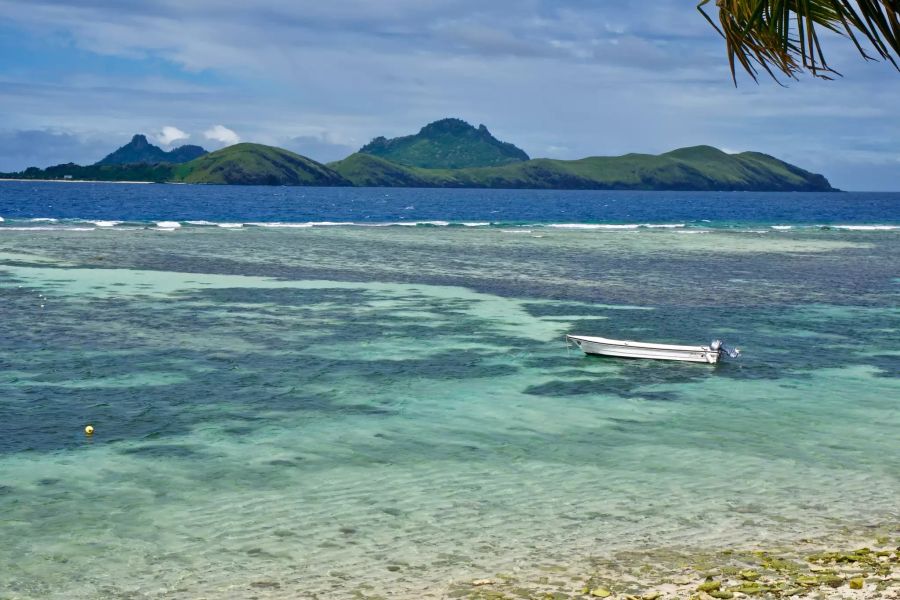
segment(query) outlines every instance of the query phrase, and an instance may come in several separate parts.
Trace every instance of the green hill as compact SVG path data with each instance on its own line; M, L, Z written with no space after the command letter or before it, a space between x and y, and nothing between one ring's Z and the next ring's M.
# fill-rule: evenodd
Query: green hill
M343 160L328 164L329 167L356 186L365 187L440 187L442 183L452 183L452 170L445 171L407 167L370 154L355 153ZM448 174L441 177L444 173Z
M495 166L524 161L530 159L526 153L512 144L497 140L484 125L480 125L477 129L461 119L443 119L424 126L418 134L390 139L379 137L360 149L359 153L377 156L405 166L433 169L452 169Z
M350 186L350 182L326 166L305 157L282 149L257 144L244 143L231 146L179 165L168 163L146 164L139 163L81 166L69 163L41 169L33 167L18 173L0 174L0 178L106 181L137 181L248 185L339 186Z
M575 160L536 159L494 167L461 169L429 169L413 168L357 153L329 166L357 186L412 187L528 188L537 189L589 189L735 191L833 191L824 176L814 174L764 154L749 152L731 155L708 145L681 149L660 155L632 154L616 157L593 157Z
M206 154L207 150L195 145L184 145L167 152L148 142L146 136L139 134L134 136L129 143L119 148L96 163L97 166L104 165L145 164L170 163L177 164L188 162Z
M330 168L315 161L289 151L269 146L249 143L241 143L216 151L177 167L174 172L174 180L187 183L259 185L334 186L347 186L352 184Z
M72 163L67 163L53 166L43 169L31 167L21 172L9 173L0 173L0 179L60 180L70 179L88 181L127 182L164 182L172 180L175 166L169 163L153 164L99 165L82 166Z

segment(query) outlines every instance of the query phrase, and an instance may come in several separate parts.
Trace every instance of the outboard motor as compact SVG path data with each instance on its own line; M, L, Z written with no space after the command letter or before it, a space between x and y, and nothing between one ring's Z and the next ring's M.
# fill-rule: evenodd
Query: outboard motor
M741 353L739 348L727 346L725 343L717 339L711 342L710 346L711 350L724 354L733 359L740 357Z

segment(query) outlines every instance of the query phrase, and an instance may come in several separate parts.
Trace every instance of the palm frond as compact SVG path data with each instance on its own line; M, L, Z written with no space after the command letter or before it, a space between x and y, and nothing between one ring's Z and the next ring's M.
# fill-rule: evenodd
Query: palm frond
M715 0L718 11L718 25L705 9L712 0L701 0L697 7L703 16L724 38L732 76L735 80L738 65L756 81L761 69L777 80L776 72L796 79L799 73L806 71L817 77L828 79L840 74L828 64L819 36L821 29L840 34L852 42L865 60L882 59L900 69L900 0Z

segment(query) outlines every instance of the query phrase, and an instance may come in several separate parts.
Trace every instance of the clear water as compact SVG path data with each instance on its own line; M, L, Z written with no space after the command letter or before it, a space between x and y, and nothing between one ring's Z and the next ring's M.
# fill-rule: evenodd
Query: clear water
M545 226L562 220L551 214L540 227L193 227L182 220L297 222L289 215L188 213L169 202L170 192L213 198L214 188L63 185L10 195L2 184L0 241L0 598L347 598L353 594L440 598L450 582L553 562L571 564L625 549L783 544L898 522L900 492L900 230L800 227L820 223L897 224L898 196L876 195L883 212L854 221L849 208L830 206L834 220L804 212L781 225L724 214L713 224L671 229L562 229ZM697 344L718 336L745 349L743 360L715 366L589 358L565 348L563 334L573 332ZM482 199L450 215L415 214L414 219L476 222L492 205ZM99 189L124 190L121 211L85 212ZM663 206L633 222L676 224L688 219ZM754 201L771 214L785 199L757 194ZM229 190L247 211L258 189ZM605 223L585 206L572 222ZM342 220L324 208L302 221ZM83 222L87 219L132 221L104 228ZM534 223L534 217L510 215L503 222ZM160 194L155 214L144 205L151 194ZM449 203L466 203L454 192L442 191ZM594 202L577 193L562 203ZM154 221L182 221L181 227L154 225Z

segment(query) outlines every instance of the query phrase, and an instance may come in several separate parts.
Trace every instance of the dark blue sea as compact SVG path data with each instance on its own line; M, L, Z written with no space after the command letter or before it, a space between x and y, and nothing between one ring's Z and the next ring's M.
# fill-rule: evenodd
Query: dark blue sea
M740 589L739 572L755 568L762 583L781 577L774 564L811 578L810 553L866 546L888 557L866 575L865 590L801 585L813 597L875 598L897 582L900 474L900 194L793 194L344 189L0 182L0 598L39 600L150 599L300 599L586 598L585 589L610 590L612 598L692 598L709 572L727 589ZM565 333L698 345L719 337L743 350L743 357L714 365L588 357L564 344Z
M9 221L39 218L150 222L154 221L265 222L326 222L384 223L430 221L453 223L527 224L572 223L599 224L684 224L688 226L783 225L900 225L900 193L789 193L479 190L263 187L33 182L0 182L0 216Z

